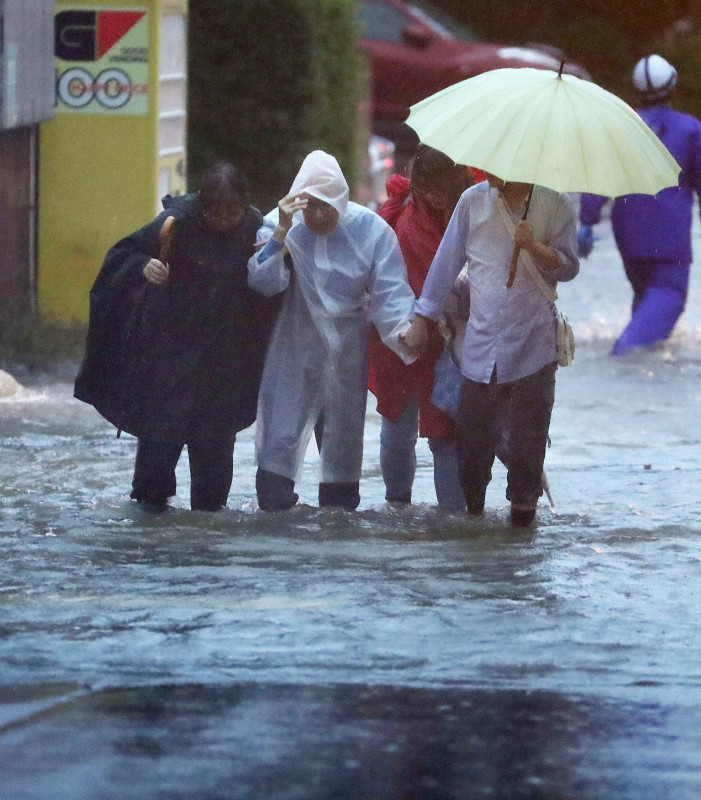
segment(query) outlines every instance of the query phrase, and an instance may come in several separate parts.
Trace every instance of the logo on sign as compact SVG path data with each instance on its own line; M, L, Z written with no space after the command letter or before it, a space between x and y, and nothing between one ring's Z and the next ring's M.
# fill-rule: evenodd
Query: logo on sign
M142 11L89 11L72 10L59 12L55 18L55 55L62 60L76 62L97 61L104 57L146 14Z
M123 109L123 113L146 113L148 88L148 29L139 24L148 13L143 10L95 10L77 9L60 11L55 17L54 42L57 65L57 99L65 111L85 111L103 113Z
M65 104L73 108L81 108L87 106L94 98L103 108L114 109L119 108L125 105L134 93L147 93L147 87L140 85L134 85L127 74L119 69L111 68L103 71L93 80L92 76L84 69L75 67L65 71L58 80L57 89L59 97Z

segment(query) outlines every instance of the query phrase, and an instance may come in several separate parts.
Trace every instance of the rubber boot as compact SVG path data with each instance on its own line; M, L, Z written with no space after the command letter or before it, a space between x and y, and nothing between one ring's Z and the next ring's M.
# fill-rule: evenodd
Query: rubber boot
M536 504L526 503L516 503L512 502L511 505L510 518L512 526L521 527L527 527L531 525L535 517L536 511Z
M473 488L469 488L465 490L465 498L467 506L468 514L478 516L482 515L484 512L485 498L486 491Z
M265 512L287 510L294 506L300 497L294 491L294 481L278 474L258 468L256 475L256 489L259 508Z
M385 499L388 503L404 505L411 505L412 499L412 495L411 491L394 496L385 495Z
M319 483L319 507L332 506L337 506L349 511L355 510L360 503L359 482L339 482L335 483Z
M638 347L647 347L669 338L678 319L684 310L685 302L685 296L677 290L654 286L649 288L635 310L629 323L611 350L611 356L623 355Z
M138 439L137 453L130 497L138 502L143 509L151 513L160 513L168 507L168 499L176 494L176 477L175 470L183 445L145 437Z
M140 508L146 513L156 515L161 514L167 511L169 507L167 499L148 500L144 499L137 499L136 501Z

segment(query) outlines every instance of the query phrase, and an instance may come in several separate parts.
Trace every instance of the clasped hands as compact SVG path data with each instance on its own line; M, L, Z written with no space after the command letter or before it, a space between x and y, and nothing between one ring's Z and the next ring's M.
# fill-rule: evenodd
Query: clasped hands
M429 338L429 320L423 316L417 315L412 321L409 329L403 334L399 336L400 341L404 344L409 354L415 358L420 358L424 353L428 344Z

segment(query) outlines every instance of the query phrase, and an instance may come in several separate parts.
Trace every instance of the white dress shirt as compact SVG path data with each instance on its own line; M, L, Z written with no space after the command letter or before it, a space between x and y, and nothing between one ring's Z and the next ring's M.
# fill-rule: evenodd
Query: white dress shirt
M496 366L498 383L511 382L535 373L546 365L556 361L556 319L553 304L546 299L520 259L513 287L506 286L514 242L496 206L502 199L498 190L485 181L468 189L460 198L432 264L420 296L415 305L415 312L432 320L439 318L445 300L459 273L466 264L470 293L470 314L461 356L461 373L473 381L488 383ZM558 281L569 281L578 274L576 217L571 198L536 185L526 219L532 223L536 240L547 243L558 257L559 265L556 269L540 273L553 289ZM515 224L523 217L522 208L510 213Z

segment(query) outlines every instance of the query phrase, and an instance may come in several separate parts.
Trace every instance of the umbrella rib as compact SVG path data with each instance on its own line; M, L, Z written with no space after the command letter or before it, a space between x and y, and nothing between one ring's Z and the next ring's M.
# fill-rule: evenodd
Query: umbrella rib
M506 180L516 180L514 176L523 172L523 156L519 155L519 150L524 142L532 128L532 120L536 119L541 112L539 107L534 107L532 103L528 103L530 110L526 121L520 120L518 126L522 132L517 146L513 146L516 140L513 126L504 125L502 130L500 139L494 142L494 151L499 150L501 141L508 143L513 151L513 155L508 165L504 164L503 174L498 174L499 170L495 171L498 176ZM514 120L519 117L520 102L526 102L528 98L514 97L511 103L511 110L516 110ZM541 161L544 143L541 143L540 153L535 160L537 168ZM530 178L522 182L534 183ZM499 114L504 115L503 109ZM525 118L526 111L522 114Z
M544 135L541 140L540 147L540 151L538 155L535 173L536 177L540 171L540 167L547 137ZM548 117L547 124L544 125L543 130L546 131L549 129L551 123L555 99L553 96L548 108ZM555 76L555 81L561 80L561 76ZM556 86L554 91L557 91L557 84Z
M645 167L655 171L657 167L650 151L644 148L637 154L639 159L644 159L645 163L643 166L639 161L632 161L626 156L630 154L631 143L629 141L619 142L615 134L609 126L602 126L601 131L612 151L616 155L619 167L624 174L629 185L640 185L639 177L642 170L645 175ZM621 104L625 105L627 113L635 116L641 130L646 136L655 138L656 142L664 151L668 152L664 146L635 111L617 98ZM599 194L614 197L628 194L641 193L656 194L639 187L638 191L594 192ZM598 106L602 101L598 95L592 95L592 99Z
M623 154L623 149L618 144L615 138L608 127L604 127L603 130L607 139L611 145L612 149L616 154L621 167L627 178L630 182L631 176L631 168Z
M589 115L589 108L585 111L583 106L574 103L571 93L565 93L565 98L568 104L572 117L578 120L577 124L572 127L576 137L579 152L585 153L586 147L583 132L586 126L582 126L579 122L580 114ZM590 181L590 170L588 161L582 157L582 163L586 184L589 185Z

